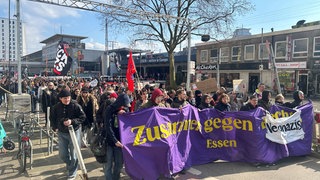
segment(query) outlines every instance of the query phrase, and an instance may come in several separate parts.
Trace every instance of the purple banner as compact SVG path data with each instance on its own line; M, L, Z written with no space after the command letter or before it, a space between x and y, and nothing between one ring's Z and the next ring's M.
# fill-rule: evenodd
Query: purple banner
M124 146L123 152L125 165L127 174L133 179L156 179L161 176L169 177L173 173L179 172L183 169L196 165L208 163L217 160L270 163L274 162L284 157L306 155L311 152L313 115L313 110L312 103L311 102L297 108L301 110L302 127L305 133L304 139L293 142L286 145L276 143L269 141L266 137L266 126L263 119L265 113L263 109L259 108L253 111L225 112L221 112L214 109L207 109L200 111L192 106L186 106L182 110L169 108L160 108L156 107L119 116L120 123L121 141ZM295 111L284 107L274 106L269 110L274 118L287 117Z

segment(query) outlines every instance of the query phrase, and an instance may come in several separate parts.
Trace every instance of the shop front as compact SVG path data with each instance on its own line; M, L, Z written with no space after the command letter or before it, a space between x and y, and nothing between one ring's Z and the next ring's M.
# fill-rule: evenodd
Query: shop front
M307 90L308 84L309 72L307 69L307 64L304 60L303 62L282 62L276 63L276 66L278 70L278 75L280 84L284 89L285 93L291 93L298 89L301 90L306 94L308 89Z

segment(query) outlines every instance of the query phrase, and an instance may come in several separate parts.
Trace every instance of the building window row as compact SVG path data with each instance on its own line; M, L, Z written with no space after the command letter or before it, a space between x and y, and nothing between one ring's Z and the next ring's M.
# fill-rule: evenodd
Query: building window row
M234 46L231 48L231 52L229 47L214 48L209 50L200 50L200 63L214 63L219 60L219 56L221 57L220 62L229 62L231 58L231 63L232 62L241 61L242 57L242 52L244 61L257 60L268 60L270 52L269 43L261 43L258 45L259 49L258 54L258 58L255 57L256 53L255 48L255 44L244 45L244 53L241 46ZM291 42L285 41L279 41L275 42L275 51L274 51L276 59L281 59L290 60L291 57L296 58L304 58L308 57L308 53L309 39L307 38L303 38L299 39L295 39ZM314 37L313 57L320 57L320 37ZM232 55L230 59L230 54Z

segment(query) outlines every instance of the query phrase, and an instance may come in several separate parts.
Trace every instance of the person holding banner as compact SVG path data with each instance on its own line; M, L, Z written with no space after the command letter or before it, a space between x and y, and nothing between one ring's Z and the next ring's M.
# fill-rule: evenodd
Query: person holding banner
M230 101L230 97L226 94L224 93L219 96L219 100L217 104L213 107L216 109L220 111L231 111L231 107L229 103Z
M162 91L158 88L156 88L152 93L150 100L146 103L141 106L139 110L141 109L150 108L155 106L162 107L166 107L162 102L162 101L164 97L164 95Z
M297 90L299 91L295 91L293 94L293 97L294 101L290 103L289 101L289 103L285 103L285 106L290 108L294 108L298 106L302 105L302 101L304 100L304 94L301 90Z
M129 94L120 94L114 103L113 103L106 108L105 112L104 127L106 128L107 154L107 162L104 169L105 177L106 180L116 180L120 179L120 172L123 166L123 158L122 151L123 145L120 141L120 134L118 122L118 115L128 112L129 112L129 107L131 107L130 103L130 99L128 95Z
M240 108L240 111L249 111L257 108L258 100L257 96L253 95L252 94L249 98L249 102L245 104L245 105Z
M278 94L277 96L276 94L275 101L275 105L282 106L286 105L285 104L285 99L283 95L282 94Z
M272 106L271 100L270 102L271 96L271 92L268 90L266 90L262 92L262 98L258 100L258 106L263 108L264 109L268 111L270 111L270 107Z
M172 104L171 102L171 107L174 108L181 108L187 105L188 104L189 104L187 100L185 99L187 98L186 91L183 89L178 89L176 92L176 97L174 98Z
M213 108L210 103L212 99L212 97L208 94L204 94L201 98L201 103L198 108L201 110L208 108Z

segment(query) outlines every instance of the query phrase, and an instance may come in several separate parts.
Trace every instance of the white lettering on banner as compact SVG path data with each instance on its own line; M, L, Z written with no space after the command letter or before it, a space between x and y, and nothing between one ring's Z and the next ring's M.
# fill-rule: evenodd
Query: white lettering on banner
M265 118L266 122L266 127L267 131L266 138L273 142L275 142L281 144L287 144L295 141L304 138L304 134L305 134L302 127L302 121L300 116L301 112L301 110L297 110L294 114L288 117L284 117L276 119L274 119L268 112Z
M276 63L276 67L281 69L285 69L285 68L289 69L293 69L300 68L300 69L305 68L307 67L307 63L305 62L289 62L285 63Z
M68 57L65 53L63 48L60 43L56 54L56 58L54 67L54 71L58 73L59 75L63 69L66 65L67 63Z

